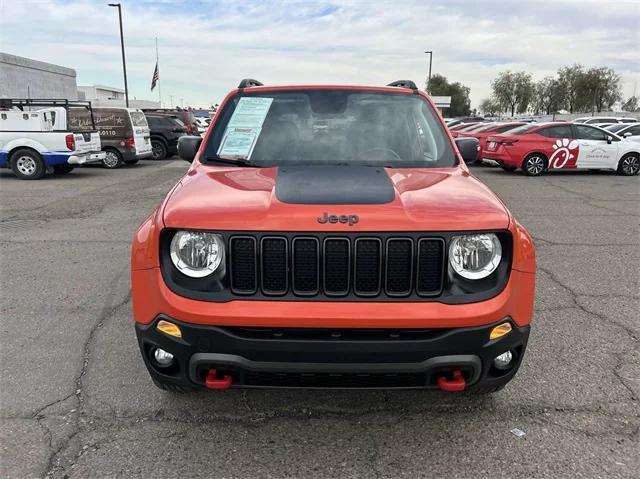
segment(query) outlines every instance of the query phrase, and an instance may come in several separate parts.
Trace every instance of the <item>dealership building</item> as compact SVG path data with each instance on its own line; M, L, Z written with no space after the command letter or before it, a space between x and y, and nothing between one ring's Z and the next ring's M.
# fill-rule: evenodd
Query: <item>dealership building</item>
M76 71L71 68L35 60L0 52L0 98L40 98L77 100L77 94Z

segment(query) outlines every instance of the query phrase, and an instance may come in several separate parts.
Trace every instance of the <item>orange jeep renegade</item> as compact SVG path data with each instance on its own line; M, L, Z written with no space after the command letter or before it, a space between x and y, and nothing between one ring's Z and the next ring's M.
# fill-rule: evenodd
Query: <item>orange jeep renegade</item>
M454 143L432 101L410 81L395 82L386 87L324 86L266 86L248 78L227 96L204 137L182 137L178 147L181 157L193 165L136 232L132 249L132 289L135 326L142 357L155 384L165 390L184 391L195 388L222 389L233 387L438 388L445 391L494 392L511 380L521 364L530 330L535 286L535 250L530 236L493 192L470 173L462 158L476 159L477 139L465 138Z

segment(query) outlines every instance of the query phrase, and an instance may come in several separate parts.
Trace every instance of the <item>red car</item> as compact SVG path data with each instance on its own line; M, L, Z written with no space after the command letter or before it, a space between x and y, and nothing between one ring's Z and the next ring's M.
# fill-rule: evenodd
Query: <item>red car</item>
M505 171L514 171L520 167L528 176L537 176L551 169L602 169L615 170L622 175L629 176L637 175L640 170L640 143L623 140L612 132L590 125L561 122L549 122L538 124L527 124L503 134L488 137L484 158L495 161Z
M458 136L464 136L473 137L479 140L480 151L479 151L478 162L482 162L483 155L486 148L487 138L493 135L502 133L520 126L528 124L524 122L507 122L505 123L493 123L487 124L469 131L459 133Z
M450 130L451 134L454 138L456 138L463 133L468 132L470 132L485 125L485 123L481 122L475 122L471 123L464 124L461 128L454 128Z

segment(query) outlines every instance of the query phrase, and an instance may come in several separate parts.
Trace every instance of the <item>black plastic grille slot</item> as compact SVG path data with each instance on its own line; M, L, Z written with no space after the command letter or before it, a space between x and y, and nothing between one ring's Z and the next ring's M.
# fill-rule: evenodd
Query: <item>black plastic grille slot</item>
M419 295L438 295L442 290L442 284L444 257L444 241L440 239L426 239L424 238L419 240L418 245L417 278L416 290Z
M405 296L410 294L412 289L413 263L413 241L407 238L387 239L386 254L386 293L391 296Z
M257 290L257 272L256 241L254 237L232 237L230 240L230 251L232 260L230 263L231 288L234 293L239 294L254 294Z
M358 238L355 242L355 261L354 284L354 291L356 295L363 296L375 296L380 292L381 274L381 240L377 238Z
M330 296L339 296L348 294L350 283L350 244L348 239L344 238L327 238L324 242L324 289L326 294Z
M315 238L297 237L293 239L293 286L293 290L295 294L304 295L314 295L318 293L319 289L319 241Z
M281 295L286 294L288 287L288 256L287 239L279 237L263 237L261 241L261 258L262 290L265 295Z

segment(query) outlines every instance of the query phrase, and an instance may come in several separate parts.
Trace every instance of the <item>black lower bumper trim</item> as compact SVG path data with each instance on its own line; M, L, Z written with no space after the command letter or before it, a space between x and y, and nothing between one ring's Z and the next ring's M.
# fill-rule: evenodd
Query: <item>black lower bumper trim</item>
M233 376L233 386L248 387L415 388L436 388L438 376L460 369L468 386L507 383L519 368L529 335L529 327L514 327L509 334L497 340L488 340L492 328L509 318L482 327L418 330L361 330L361 334L355 334L353 329L311 330L305 335L298 329L281 328L277 330L253 328L247 333L234 328L192 325L161 316L149 325L135 324L138 340L146 366L156 382L178 386L204 386L208 371L212 369ZM179 325L182 331L182 338L173 338L157 330L155 326L161 318ZM161 367L152 359L155 348L162 348L174 355L175 362L169 367ZM509 369L500 371L492 365L494 357L507 351L512 351L514 358Z

